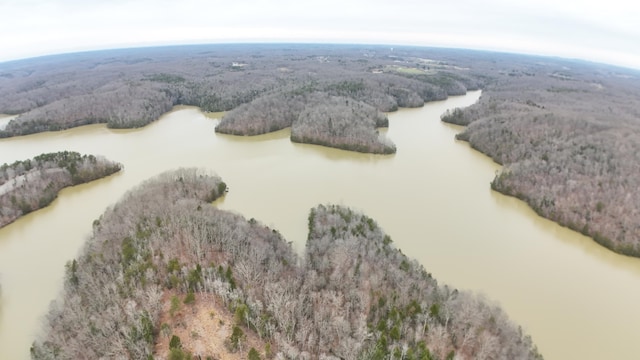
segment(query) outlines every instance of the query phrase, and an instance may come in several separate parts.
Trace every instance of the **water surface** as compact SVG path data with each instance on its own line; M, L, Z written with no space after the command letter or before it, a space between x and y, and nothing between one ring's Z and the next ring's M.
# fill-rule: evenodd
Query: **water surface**
M0 359L25 359L49 304L59 291L66 261L76 256L91 229L91 223L129 189L155 174L179 167L200 166L219 173L228 184L231 192L216 205L256 219L278 230L301 251L305 245L308 210L319 203L336 203L359 209L376 219L403 252L418 259L441 283L481 292L502 305L509 315L532 335L546 359L629 359L638 357L636 343L640 329L640 260L614 254L585 237L540 218L521 202L490 191L489 184L499 166L453 137L461 128L441 123L438 116L449 108L471 105L481 94L477 92L390 114L390 127L386 133L397 145L398 153L386 156L361 154L316 146L290 143L288 129L254 138L214 134L215 119L194 108L178 108L145 128L134 130L111 130L101 125L0 140L0 164L29 158L44 152L67 150L102 155L125 164L125 171L105 179L67 189L48 207L33 213L0 230L0 272L3 291L0 300Z

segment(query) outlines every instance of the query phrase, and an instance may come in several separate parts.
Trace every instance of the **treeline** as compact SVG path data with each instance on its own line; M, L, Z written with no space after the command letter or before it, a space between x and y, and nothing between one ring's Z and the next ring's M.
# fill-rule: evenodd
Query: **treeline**
M529 338L510 322L499 308L474 295L439 285L417 262L403 255L372 219L343 207L319 206L309 214L309 236L304 259L300 259L278 232L256 222L216 208L207 203L224 193L226 186L220 178L189 169L165 174L146 182L128 194L94 223L94 231L79 257L67 263L64 290L50 310L42 337L35 342L31 350L32 359L118 358L147 359L164 355L155 353L160 336L169 339L170 359L218 358L220 353L207 353L192 345L193 339L176 337L177 327L186 326L184 322L163 322L173 316L180 303L191 307L203 302L222 304L234 315L232 331L226 336L227 351L241 352L251 359L541 359ZM265 348L245 347L247 333L260 339Z
M483 80L442 62L430 62L420 58L424 52L408 49L400 58L398 50L375 46L361 47L297 45L212 45L120 50L45 57L0 64L0 113L21 114L0 131L0 137L22 135L95 123L106 123L109 127L122 128L144 126L175 105L195 105L206 111L229 111L243 104L249 105L232 116L235 125L224 125L218 130L229 133L248 135L270 131L291 125L293 115L303 109L287 107L315 93L324 93L368 104L381 111L393 111L401 107L418 107L429 101L446 99L448 95L464 94L467 89L477 89ZM365 135L354 147L363 149L361 143L370 143L370 134ZM446 50L430 50L427 54L439 57L446 55ZM417 71L399 71L396 64L402 64L404 69L413 69ZM274 108L259 116L267 104ZM361 134L357 128L351 134ZM366 115L361 113L356 120Z
M625 255L640 256L640 195L636 190L640 185L640 89L639 74L630 70L557 60L552 63L535 61L498 64L503 71L493 72L479 102L469 108L451 111L442 117L443 121L468 126L457 138L468 142L476 149L488 155L504 167L491 184L493 189L526 201L538 214L591 237L603 246Z
M50 204L57 196L58 192L63 188L92 181L112 174L121 170L121 165L103 158L90 155L82 155L76 152L63 151L63 152L41 154L32 159L0 165L0 228L14 221L21 216L46 206Z

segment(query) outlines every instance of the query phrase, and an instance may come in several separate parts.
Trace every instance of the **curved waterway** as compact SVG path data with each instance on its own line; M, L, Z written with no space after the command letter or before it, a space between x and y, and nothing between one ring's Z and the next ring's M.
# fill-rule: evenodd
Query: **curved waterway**
M639 357L636 343L640 329L640 261L612 253L582 236L538 217L521 202L490 191L489 183L499 166L453 137L461 129L441 123L438 116L447 109L473 104L481 94L477 91L464 96L428 104L422 109L405 109L391 114L388 135L398 146L397 155L375 156L289 142L289 130L256 137L238 137L215 134L213 130L217 120L193 108L177 108L149 126L135 130L111 130L99 124L64 131L0 140L0 164L29 158L44 152L69 150L105 156L125 164L124 172L92 183L65 189L51 206L24 217L0 230L0 359L27 359L29 346L36 335L49 305L60 290L65 262L77 255L91 229L91 223L133 186L156 174L179 167L202 166L220 174L230 187L230 193L216 205L256 219L278 230L301 251L305 245L308 210L319 203L338 203L358 209L376 219L403 252L418 259L441 283L481 292L501 305L533 338L546 359L629 359Z

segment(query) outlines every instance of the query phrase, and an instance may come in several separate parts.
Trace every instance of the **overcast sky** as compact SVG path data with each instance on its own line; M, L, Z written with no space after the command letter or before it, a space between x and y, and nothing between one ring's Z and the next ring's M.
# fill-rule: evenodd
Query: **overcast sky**
M495 50L577 58L631 67L640 68L640 4L633 0L584 1L550 0L491 0L483 1L461 0L311 0L227 0L0 0L0 61L57 53L110 48L157 45L232 42L325 42L423 45Z

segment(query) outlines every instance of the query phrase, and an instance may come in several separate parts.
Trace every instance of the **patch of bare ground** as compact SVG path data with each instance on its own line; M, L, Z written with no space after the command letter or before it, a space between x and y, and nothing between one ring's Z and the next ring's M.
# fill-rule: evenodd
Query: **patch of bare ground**
M178 337L183 351L191 354L193 359L209 359L242 360L247 359L250 349L254 348L259 354L261 359L269 358L265 352L267 344L258 338L255 332L243 325L238 325L234 318L234 314L226 307L223 301L219 296L211 294L194 294L195 300L189 304L185 304L184 301L187 295L173 291L166 291L163 295L163 302L162 313L160 317L160 334L157 338L154 348L154 359L170 359L170 341L174 335ZM231 340L234 326L238 326L242 330L243 335L238 343L238 350L232 350Z

